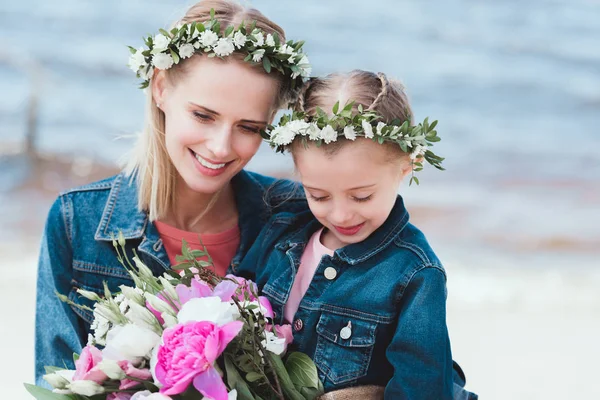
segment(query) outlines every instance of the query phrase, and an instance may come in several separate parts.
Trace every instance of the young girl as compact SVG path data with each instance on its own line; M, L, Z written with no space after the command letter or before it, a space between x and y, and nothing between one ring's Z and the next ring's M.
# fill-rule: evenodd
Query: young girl
M41 386L45 365L73 367L73 352L79 353L87 341L92 314L60 302L55 292L67 295L74 302L91 306L90 302L76 294L78 288L102 294L104 281L113 292L122 284L131 285L131 279L117 258L111 241L121 233L131 258L134 249L156 275L162 275L174 262L184 237L193 247L200 246L199 235L210 251L218 273L224 274L228 267L239 263L268 219L272 209L285 199L284 208L307 209L303 196L292 198L271 178L247 172L242 169L257 151L261 141L260 132L273 118L277 110L290 101L294 90L310 72L306 57L302 53L300 43L286 44L282 29L255 9L245 9L236 3L223 0L204 0L191 7L170 32L164 31L146 39L142 47L131 52L130 66L148 90L146 124L126 171L108 179L62 193L51 208L42 240L37 285L36 321L36 382Z
M292 322L295 347L313 358L326 391L358 385L385 386L385 399L435 399L468 398L468 393L454 383L453 363L446 322L446 273L422 232L409 223L409 216L402 199L397 193L403 180L418 171L424 160L441 169L441 160L428 147L438 140L434 124L424 123L414 126L411 109L401 84L390 82L384 74L356 71L349 74L336 74L311 80L298 102L297 113L283 119L279 126L270 132L269 142L274 146L291 152L312 212L296 213L282 212L273 216L236 272L254 279L274 306L276 323Z

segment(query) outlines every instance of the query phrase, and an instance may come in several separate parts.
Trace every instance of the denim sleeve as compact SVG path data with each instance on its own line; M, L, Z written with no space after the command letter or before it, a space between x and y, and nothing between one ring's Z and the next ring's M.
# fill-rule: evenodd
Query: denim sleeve
M450 344L446 322L446 279L443 271L435 267L427 267L417 272L412 278L402 294L398 325L386 353L388 359L394 369L394 373L385 390L385 399L436 400L453 399L452 360Z
M68 198L59 197L51 207L43 235L39 258L37 282L35 334L35 377L37 385L49 387L42 378L44 374L44 366L52 366L73 368L73 352L80 353L82 348L82 337L86 334L77 316L70 306L63 302L56 296L56 292L68 295L71 289L72 269L72 259L71 236L69 229L70 222L66 210L70 210Z

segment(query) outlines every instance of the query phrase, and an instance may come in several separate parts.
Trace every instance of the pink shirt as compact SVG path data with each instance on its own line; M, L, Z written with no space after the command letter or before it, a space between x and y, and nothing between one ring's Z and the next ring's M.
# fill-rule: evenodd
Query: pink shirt
M183 231L159 221L154 221L155 225L158 231L172 266L176 264L176 256L181 254L182 244L182 239L185 239L192 250L202 250L204 245L213 260L215 271L219 276L224 276L230 264L238 249L240 241L240 231L237 225L223 232L215 234L204 234L200 235L196 233L187 231Z
M320 238L324 228L322 228L312 235L302 255L299 268L294 280L290 295L287 302L284 307L284 318L289 322L293 321L295 313L297 312L299 305L309 287L319 263L324 255L332 256L334 252L321 244Z

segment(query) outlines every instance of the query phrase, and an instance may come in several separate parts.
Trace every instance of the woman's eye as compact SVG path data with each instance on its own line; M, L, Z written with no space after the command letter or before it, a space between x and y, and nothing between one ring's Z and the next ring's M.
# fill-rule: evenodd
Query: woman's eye
M206 122L211 120L212 118L208 115L197 112L193 112L193 115L198 119L201 121Z
M311 194L309 194L310 198L315 201L319 202L321 201L325 201L327 198L327 196L324 196L318 197Z
M242 130L243 130L249 133L259 133L260 129L256 127L252 126L241 126Z
M370 195L368 196L360 198L358 197L353 197L354 201L359 202L364 202L369 201L372 197L372 195Z

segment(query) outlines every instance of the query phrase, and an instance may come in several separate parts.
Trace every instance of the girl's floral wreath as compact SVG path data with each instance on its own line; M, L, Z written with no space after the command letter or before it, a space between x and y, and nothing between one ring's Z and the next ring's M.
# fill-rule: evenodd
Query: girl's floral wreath
M306 145L308 141L313 141L318 146L335 142L339 137L354 141L358 136L370 139L381 144L388 142L396 143L405 153L409 153L413 173L409 182L419 184L418 178L414 176L414 172L421 171L423 167L421 158L439 170L444 170L441 164L444 158L438 156L428 149L433 143L441 140L436 131L437 120L430 123L427 118L416 126L411 125L410 119L403 121L396 119L387 124L381 121L382 117L370 110L364 110L362 105L358 104L358 113L353 115L352 110L354 102L347 103L341 111L339 101L334 105L332 116L328 116L323 110L317 107L315 116L300 112L294 112L290 115L284 115L277 126L269 126L267 130L262 132L263 136L271 147L275 148L277 152L284 152L297 136Z
M136 76L143 79L140 88L148 87L155 68L165 70L196 53L205 53L210 57L218 57L222 58L230 55L235 51L247 53L244 61L256 64L261 63L268 74L275 69L292 81L292 87L300 87L303 78L311 76L311 68L307 56L301 52L304 41L282 43L277 33L267 34L255 26L256 20L248 28L243 23L236 28L232 26L227 27L221 36L220 21L215 19L215 11L211 9L211 19L205 22L193 22L176 26L168 32L160 28L160 34L144 38L145 46L137 49L129 46L131 53L128 65L135 72Z

